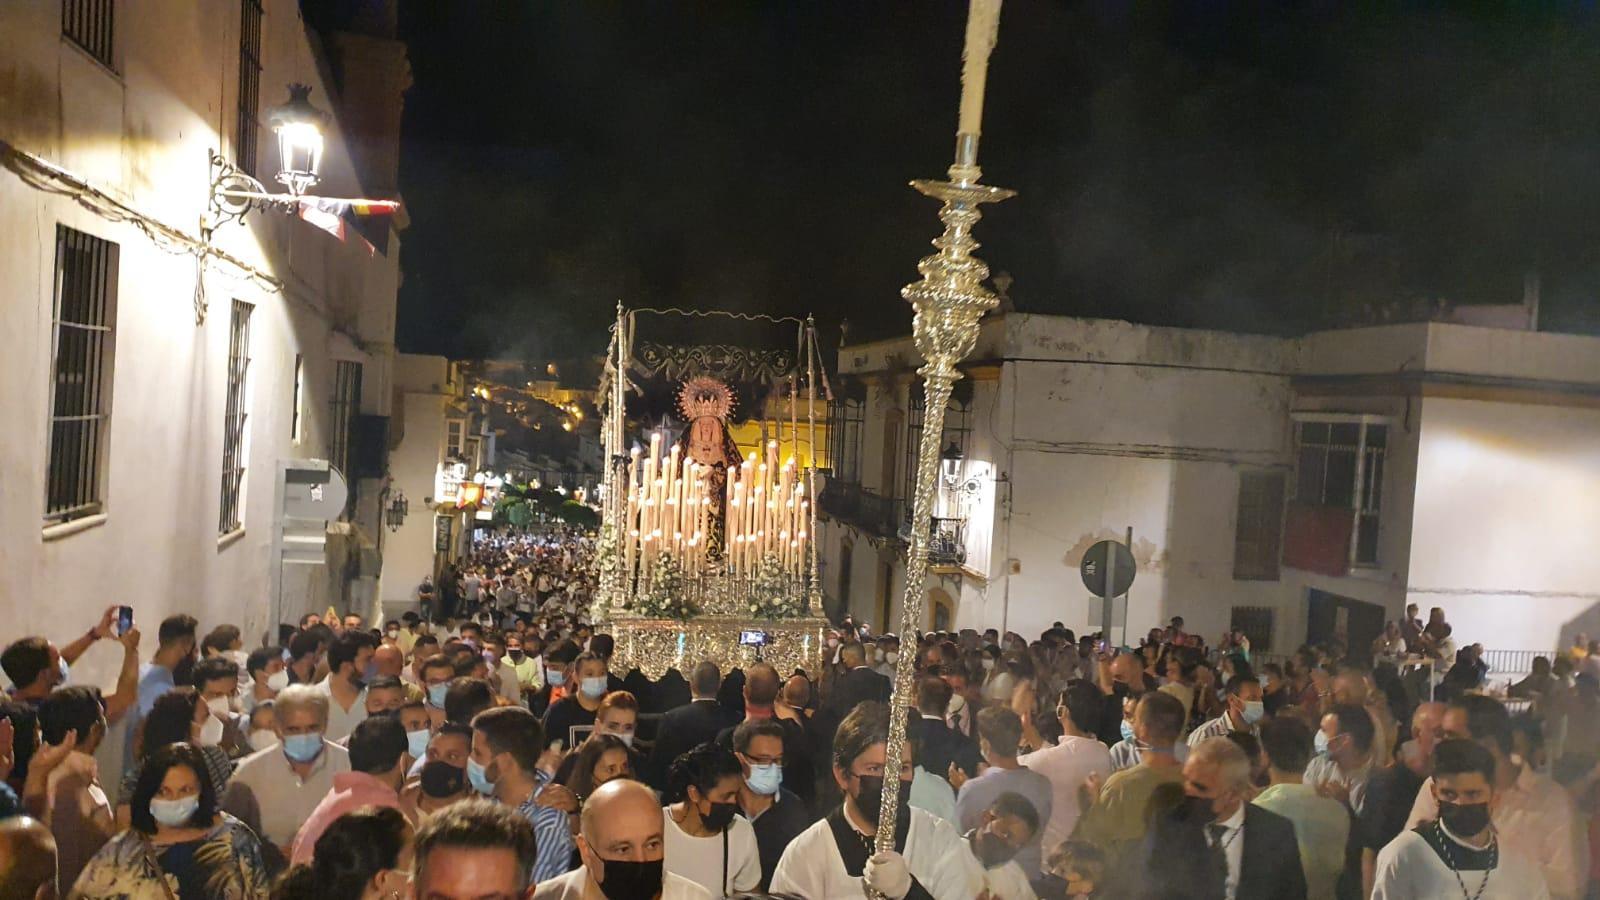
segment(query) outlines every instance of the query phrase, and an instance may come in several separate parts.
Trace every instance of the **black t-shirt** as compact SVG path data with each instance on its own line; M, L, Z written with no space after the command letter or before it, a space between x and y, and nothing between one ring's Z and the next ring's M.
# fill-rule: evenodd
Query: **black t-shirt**
M565 697L549 707L543 722L546 742L559 740L563 749L570 749L581 743L592 732L596 719L596 712L585 709L575 697Z
M1402 832L1420 790L1425 780L1402 763L1398 762L1374 773L1369 779L1361 813L1357 816L1356 829L1362 848L1379 851Z

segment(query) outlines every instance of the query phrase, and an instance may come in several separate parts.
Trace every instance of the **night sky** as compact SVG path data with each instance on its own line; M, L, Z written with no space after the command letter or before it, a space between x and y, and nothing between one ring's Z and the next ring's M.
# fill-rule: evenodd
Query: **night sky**
M1600 38L1591 4L1530 4L1511 14L1492 4L1416 4L1379 13L1352 3L1006 2L991 71L982 156L985 180L1021 193L989 211L976 232L992 270L1012 275L1015 306L1030 311L1281 333L1352 321L1380 307L1404 311L1436 302L1518 302L1525 272L1540 273L1545 329L1600 331ZM940 228L934 203L905 186L910 177L941 177L952 156L965 2L819 2L430 2L410 0L400 7L415 83L407 98L401 178L413 225L404 235L399 344L404 351L542 358L601 352L615 302L816 315L831 337L847 318L852 341L909 331L910 308L898 295Z

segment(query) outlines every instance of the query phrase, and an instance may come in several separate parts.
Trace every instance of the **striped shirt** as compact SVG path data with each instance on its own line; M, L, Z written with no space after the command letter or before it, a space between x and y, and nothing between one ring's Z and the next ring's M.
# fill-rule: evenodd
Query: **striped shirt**
M570 871L574 846L567 814L561 810L537 805L536 799L551 780L548 774L540 770L535 772L536 787L517 808L517 812L533 825L536 838L536 853L533 877L534 883L541 883Z
M1213 737L1224 737L1233 731L1243 731L1253 734L1258 734L1257 728L1253 725L1242 728L1235 727L1226 712L1224 714L1199 726L1189 735L1188 742L1190 747L1197 746L1200 742Z

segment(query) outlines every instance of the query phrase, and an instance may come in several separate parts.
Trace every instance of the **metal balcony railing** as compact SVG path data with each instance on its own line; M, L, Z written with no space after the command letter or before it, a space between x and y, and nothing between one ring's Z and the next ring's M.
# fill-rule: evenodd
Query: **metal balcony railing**
M964 518L934 517L931 521L929 552L929 562L933 565L961 566L966 562L965 529L965 522Z
M892 538L898 537L903 501L882 497L856 484L829 479L819 497L822 511L831 517L854 525L862 530L879 537Z

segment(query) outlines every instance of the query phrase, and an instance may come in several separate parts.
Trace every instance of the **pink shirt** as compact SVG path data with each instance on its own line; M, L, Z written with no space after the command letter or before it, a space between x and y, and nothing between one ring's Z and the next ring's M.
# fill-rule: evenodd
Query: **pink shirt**
M335 774L333 787L318 804L296 834L291 851L291 864L311 863L316 842L329 825L340 816L365 806L402 808L398 794L394 789L374 776L366 773L352 771Z

